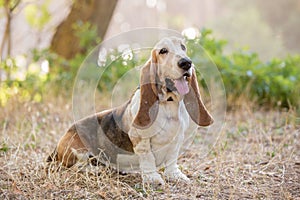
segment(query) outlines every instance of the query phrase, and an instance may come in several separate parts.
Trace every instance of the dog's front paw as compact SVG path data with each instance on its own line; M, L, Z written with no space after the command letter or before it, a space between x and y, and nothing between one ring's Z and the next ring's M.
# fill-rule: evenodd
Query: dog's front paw
M182 181L186 183L189 183L190 181L190 179L177 168L178 169L175 169L171 171L165 171L164 175L165 175L168 181Z
M149 173L144 173L142 176L143 182L144 184L148 184L158 186L164 186L165 184L165 183L160 174L156 172L153 172Z

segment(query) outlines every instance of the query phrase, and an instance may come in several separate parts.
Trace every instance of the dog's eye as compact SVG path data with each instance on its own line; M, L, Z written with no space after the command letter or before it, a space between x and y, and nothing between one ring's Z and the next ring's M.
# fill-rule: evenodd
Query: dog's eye
M182 50L184 50L185 52L186 48L182 43L181 46Z
M160 54L164 54L168 53L168 50L166 48L162 48L159 53Z

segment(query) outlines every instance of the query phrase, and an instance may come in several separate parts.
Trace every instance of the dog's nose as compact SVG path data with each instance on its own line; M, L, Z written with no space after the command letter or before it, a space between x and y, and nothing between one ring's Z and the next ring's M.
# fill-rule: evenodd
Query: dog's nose
M192 65L192 61L188 58L182 58L178 61L178 65L181 69L188 70L190 69Z

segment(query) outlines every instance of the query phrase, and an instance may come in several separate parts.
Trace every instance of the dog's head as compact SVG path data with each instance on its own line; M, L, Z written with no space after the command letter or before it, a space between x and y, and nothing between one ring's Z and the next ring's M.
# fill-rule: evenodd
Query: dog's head
M157 43L151 53L151 57L143 67L141 71L140 82L140 105L139 110L134 120L133 125L138 128L142 129L151 126L155 119L158 112L159 95L166 93L172 93L179 99L183 99L187 110L190 116L195 123L201 126L207 126L211 124L213 120L202 102L199 90L196 73L192 62L186 53L186 47L182 39L175 37L168 38L164 38Z

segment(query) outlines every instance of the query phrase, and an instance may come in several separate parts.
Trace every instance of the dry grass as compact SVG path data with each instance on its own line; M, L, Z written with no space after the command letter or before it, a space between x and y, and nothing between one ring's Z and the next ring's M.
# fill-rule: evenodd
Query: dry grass
M46 173L44 169L46 157L53 149L59 138L72 122L71 105L64 103L68 100L57 99L51 103L39 104L31 103L19 104L15 102L10 103L7 107L1 108L0 119L1 126L0 135L0 199L198 199L300 199L300 121L293 112L261 111L253 112L243 110L227 113L227 123L220 134L220 139L207 156L203 157L200 149L211 148L201 141L201 135L199 134L190 149L180 159L179 163L183 171L191 178L192 183L188 185L177 183L168 183L164 189L143 191L141 185L141 179L138 174L120 175L104 167L94 168L85 172L79 172L75 169L63 169L56 172Z

